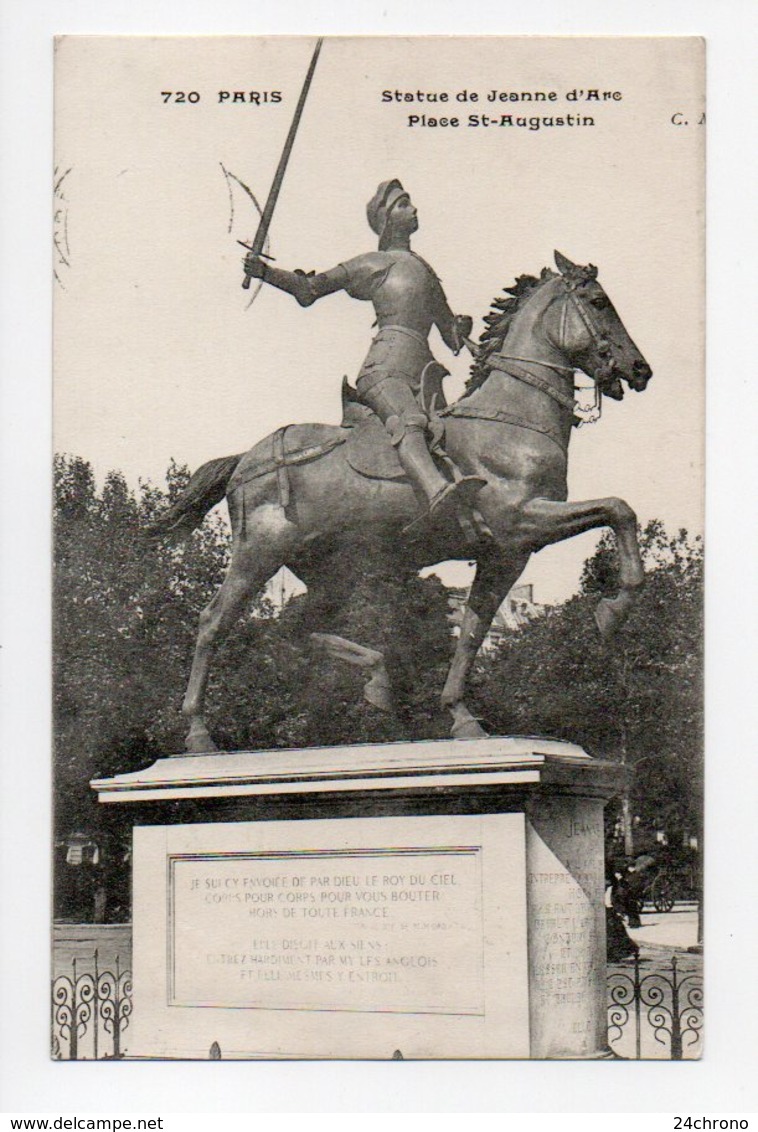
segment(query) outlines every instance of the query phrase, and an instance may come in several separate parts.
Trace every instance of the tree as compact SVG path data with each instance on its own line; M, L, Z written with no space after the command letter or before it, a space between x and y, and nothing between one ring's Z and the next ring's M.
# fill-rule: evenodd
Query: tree
M59 457L55 466L55 695L56 827L59 836L79 831L126 838L117 807L97 807L89 779L139 768L166 754L182 751L185 728L180 706L195 644L198 614L220 585L228 561L229 535L223 519L215 512L181 545L147 542L143 529L186 485L188 472L172 463L163 488L145 483L132 493L119 472L109 473L99 494L90 465L78 457ZM591 615L599 594L615 589L617 565L612 541L604 538L584 567L579 594L506 637L497 655L481 658L474 673L474 693L483 716L497 733L540 733L581 743L590 753L621 760L630 770L626 833L631 836L630 806L647 821L700 827L702 788L701 641L702 548L683 532L672 538L655 522L640 534L648 581L627 623L609 645L602 644ZM432 738L448 734L449 720L437 703L452 653L446 590L436 578L420 580L389 545L368 542L347 554L341 545L319 548L321 585L312 582L308 597L292 600L279 617L266 601L254 602L217 652L207 699L210 727L223 749L249 750ZM386 716L363 700L363 673L313 650L310 633L334 632L385 654L397 702L397 712Z
M101 494L97 493L91 467L80 458L59 457L55 464L54 711L58 827L64 830L97 823L87 782L93 776L131 769L152 760L160 750L175 750L180 740L178 706L199 608L208 600L223 575L227 554L223 526L218 519L210 521L184 548L149 547L141 532L145 522L184 486L188 473L172 464L165 492L144 484L137 498L117 471L108 474Z
M696 828L702 837L703 767L703 723L702 700L703 649L703 556L701 539L690 540L684 529L669 537L661 523L654 520L641 533L641 548L648 576L639 606L622 636L614 656L619 754L632 771L630 792L622 799L626 852L632 852L630 800L644 824L679 830ZM610 592L617 584L617 559L607 537L586 565L581 580L582 592L594 595Z
M647 823L661 822L670 828L702 828L702 544L684 531L670 537L659 522L650 522L639 535L647 579L629 619L610 643L601 642L591 615L599 596L617 590L618 566L613 540L605 536L583 569L579 594L564 604L548 611L506 639L496 655L479 663L476 693L485 716L497 731L539 733L579 743L593 754L618 760L628 768L629 784L621 803L627 853L633 852L631 808Z
M381 742L439 737L448 732L450 722L438 703L452 652L447 590L436 577L421 579L388 542L365 536L361 545L351 545L349 556L340 545L322 556L320 585L314 585L307 599L295 599L282 615L282 629L294 643L306 641L310 633L328 631L383 653L396 707L390 715L378 711L363 699L364 674L347 664L316 654L311 661L286 726L288 746L334 745L361 742Z
M55 463L54 692L56 830L59 837L78 831L119 839L129 833L116 809L97 807L89 780L150 765L159 756L182 750L186 726L179 711L195 644L198 615L220 586L228 560L230 534L221 516L212 514L182 545L147 541L143 529L183 490L189 472L171 463L163 489L146 483L132 493L119 472L109 472L99 494L90 465L79 457L58 457ZM290 603L279 617L266 601L254 602L219 649L213 666L208 698L210 726L221 748L249 750L379 741L438 734L445 725L437 703L451 649L446 590L435 578L423 581L392 557L391 548L368 544L347 556L339 546L323 549L322 585ZM310 632L336 632L386 654L399 704L397 714L386 716L363 700L361 672L313 651Z

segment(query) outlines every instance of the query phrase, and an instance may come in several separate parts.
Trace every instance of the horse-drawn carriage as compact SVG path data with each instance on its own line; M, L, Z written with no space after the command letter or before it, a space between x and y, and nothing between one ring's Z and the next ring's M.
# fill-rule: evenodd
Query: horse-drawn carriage
M645 901L651 903L657 912L670 912L677 902L697 902L700 898L700 869L698 856L692 851L673 852L669 851L659 855L644 891Z
M613 870L612 905L623 916L628 916L631 922L638 919L645 906L651 906L659 913L671 912L677 902L697 902L700 898L700 869L698 854L691 850L677 850L665 847L653 854L644 854L633 860L617 864Z

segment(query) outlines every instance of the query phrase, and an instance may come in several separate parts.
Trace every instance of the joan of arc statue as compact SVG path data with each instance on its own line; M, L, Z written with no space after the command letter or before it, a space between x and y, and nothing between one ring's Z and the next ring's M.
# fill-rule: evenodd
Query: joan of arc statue
M250 252L245 260L245 273L290 294L304 307L327 295L343 290L354 299L373 302L378 329L355 383L359 399L381 419L390 436L406 475L435 518L452 506L469 504L485 481L471 475L450 483L429 453L425 431L428 421L417 399L423 371L433 359L427 340L432 326L436 325L446 345L457 355L471 333L472 321L468 316L453 315L437 276L426 262L410 249L410 237L418 228L417 211L399 179L382 182L367 206L368 223L378 238L378 250L361 255L320 274L281 270Z

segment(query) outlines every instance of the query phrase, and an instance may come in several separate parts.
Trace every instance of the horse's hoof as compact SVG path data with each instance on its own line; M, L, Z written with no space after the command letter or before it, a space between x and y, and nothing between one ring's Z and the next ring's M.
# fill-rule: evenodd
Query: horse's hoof
M616 598L602 598L596 608L594 614L595 620L602 637L606 639L610 638L626 619L631 609L633 602L633 594L623 590Z
M185 753L192 754L203 754L216 752L218 748L211 738L209 733L204 726L197 727L193 725L190 730L185 739Z
M488 738L488 733L481 726L477 720L473 718L455 723L451 729L451 736L456 739L471 739Z
M390 682L383 663L380 668L374 672L368 682L364 685L363 694L366 701L379 710L388 713L393 711L394 706Z

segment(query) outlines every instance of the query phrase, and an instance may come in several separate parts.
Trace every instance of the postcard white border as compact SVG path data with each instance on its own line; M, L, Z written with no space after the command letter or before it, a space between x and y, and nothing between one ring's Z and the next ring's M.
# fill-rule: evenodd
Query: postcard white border
M86 0L5 0L0 61L2 121L2 243L0 372L2 383L2 732L0 881L5 925L0 942L3 1008L0 1014L0 1110L7 1112L420 1112L746 1111L755 1106L754 1034L755 1020L755 756L747 729L753 703L754 643L750 630L755 538L750 527L755 439L749 429L757 366L748 349L753 325L755 240L754 63L756 8L734 0L715 5L704 0L618 0L513 2L432 2L332 3L328 11L302 2L263 4L248 0L133 2L129 7ZM63 32L113 34L378 34L702 34L708 39L708 205L709 293L708 478L708 856L707 1039L705 1060L677 1067L666 1064L492 1063L224 1065L222 1090L211 1085L208 1074L186 1065L63 1065L47 1060L48 1001L49 781L49 614L50 292L49 185L52 145L52 35Z

